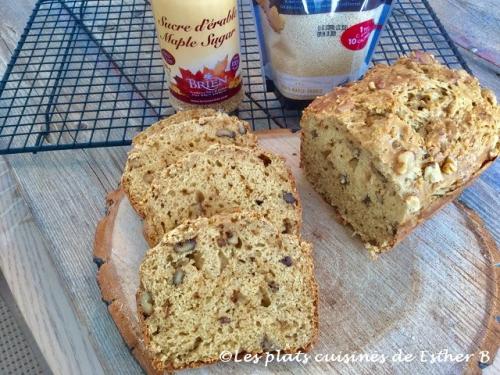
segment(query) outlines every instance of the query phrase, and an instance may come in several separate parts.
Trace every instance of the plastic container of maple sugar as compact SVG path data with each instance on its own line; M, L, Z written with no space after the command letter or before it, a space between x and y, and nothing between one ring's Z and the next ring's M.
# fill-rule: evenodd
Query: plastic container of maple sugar
M334 87L359 78L365 73L370 62L382 28L388 19L392 6L392 0L256 0L254 7L261 48L264 72L268 89L275 91L286 108L303 107L316 97L330 92Z
M173 107L179 110L206 107L231 112L237 108L243 97L243 91L240 62L241 62L237 0L152 0L152 6L161 53L167 73L170 92L170 101Z

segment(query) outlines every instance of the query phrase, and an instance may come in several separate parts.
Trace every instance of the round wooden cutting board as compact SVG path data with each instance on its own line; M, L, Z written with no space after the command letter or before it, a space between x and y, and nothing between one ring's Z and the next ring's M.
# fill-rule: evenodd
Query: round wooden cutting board
M303 237L314 244L315 271L319 287L320 334L308 363L272 363L265 366L264 360L257 364L228 362L188 371L219 374L237 373L248 374L264 373L323 374L431 374L480 373L478 350L488 351L491 363L500 343L498 316L498 290L499 254L494 241L482 227L480 220L470 211L458 203L448 204L437 214L423 224L393 250L374 259L350 230L337 222L335 211L314 192L299 168L299 136L288 132L273 132L260 134L261 146L285 157L295 176L303 204L304 219ZM110 194L108 214L99 225L96 237L95 258L100 266L98 278L104 300L108 303L110 312L127 344L146 371L150 370L137 325L135 295L138 285L138 267L148 247L142 236L142 223L123 194L118 191ZM374 355L357 362L341 361L340 355L357 355L362 353ZM463 355L477 353L469 362L464 361ZM435 355L433 364L431 355Z

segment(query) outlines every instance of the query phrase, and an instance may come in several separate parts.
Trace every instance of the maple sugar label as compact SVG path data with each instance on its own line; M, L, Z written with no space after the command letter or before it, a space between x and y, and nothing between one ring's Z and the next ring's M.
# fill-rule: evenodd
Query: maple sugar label
M152 5L161 52L164 64L169 75L170 93L179 100L187 103L203 105L220 102L228 99L238 93L241 89L240 48L236 0L201 1L197 0L153 0Z

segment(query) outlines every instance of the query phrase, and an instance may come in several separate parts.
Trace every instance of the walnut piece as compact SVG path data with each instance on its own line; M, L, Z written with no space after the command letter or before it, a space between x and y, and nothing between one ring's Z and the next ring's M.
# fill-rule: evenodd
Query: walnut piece
M236 134L234 131L226 129L218 129L216 132L216 136L219 137L225 137L233 139L236 138Z
M146 315L150 315L153 313L153 309L152 298L150 293L146 291L143 291L140 297L140 303L142 310Z
M243 124L239 123L238 126L238 130L241 136L242 135L243 135L247 133L247 129L246 128Z
M173 279L173 281L172 281L175 286L182 284L184 277L185 274L183 270L181 269L177 269L174 274Z
M197 239L194 238L179 242L173 246L176 253L187 253L191 252L195 249L196 245L196 240Z
M395 165L395 172L400 175L407 173L409 169L412 165L414 163L415 157L412 151L405 151L400 153L397 157L397 159Z
M405 201L409 212L412 213L418 212L419 211L421 207L420 200L417 196L408 196Z
M281 263L287 267L291 267L293 265L293 261L291 257L290 256L286 256L280 260Z
M434 162L426 166L424 170L424 176L425 180L431 183L435 183L439 182L443 180L443 177L440 168L438 164Z
M445 160L441 169L444 174L451 174L457 171L457 164L455 160L449 157L448 156Z

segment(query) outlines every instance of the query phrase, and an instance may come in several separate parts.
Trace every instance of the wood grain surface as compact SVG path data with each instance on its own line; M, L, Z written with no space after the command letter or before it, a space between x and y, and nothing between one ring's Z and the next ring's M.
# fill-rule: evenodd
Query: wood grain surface
M83 371L94 374L103 374L103 369L87 335L82 330L72 305L63 290L56 266L49 255L47 243L18 189L15 178L7 168L5 160L0 160L1 175L0 180L0 234L0 247L2 254L0 258L0 268L6 279L11 281L10 288L41 350L49 365L54 371L68 374Z
M107 373L134 374L140 373L140 368L130 355L104 304L100 303L100 293L94 278L96 269L90 257L96 223L103 215L106 194L116 188L125 161L127 148L119 147L110 149L53 152L34 155L16 155L0 158L0 266L41 349L56 374L86 374L103 371ZM464 47L461 51L476 76L500 96L498 60L498 33L495 26L500 23L500 13L497 0L471 1L429 0L454 40ZM500 242L500 225L498 220L500 181L500 168L498 162L461 195L460 202L474 210L481 218L496 242ZM4 71L34 5L35 0L0 0L0 76ZM500 373L500 363L498 361L484 373ZM468 317L458 315L457 322L466 324ZM482 286L471 277L470 282L479 290Z
M406 373L425 374L448 374L469 367L471 373L479 373L477 357L466 363L442 363L438 366L418 360L407 363L397 363L389 359L400 349L417 356L423 349L436 354L445 347L452 353L495 352L500 333L496 328L495 318L500 312L496 306L499 271L492 266L500 260L496 245L466 208L458 204L449 204L434 217L420 226L391 252L374 260L351 231L336 221L337 214L313 189L303 174L297 153L300 142L299 135L284 131L261 134L259 138L262 147L285 157L294 175L303 206L303 237L314 245L315 272L319 288L320 333L318 342L311 355L351 353L382 353L390 356L386 363L376 364L377 374ZM138 325L135 295L138 288L138 267L148 247L142 236L142 222L120 190L109 195L111 208L97 229L94 255L102 265L97 276L104 300L109 303L109 310L127 343L141 360L147 357ZM336 373L340 374L367 373L375 365L371 363L327 363L312 361L304 365L299 363L246 366L231 363L208 367L203 370L211 374L264 372L279 373L285 371L296 374ZM458 316L467 317L467 321L459 321ZM476 286L470 283L471 277L477 282Z

